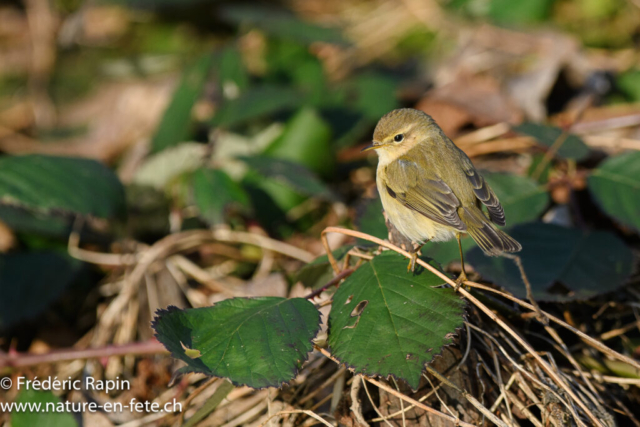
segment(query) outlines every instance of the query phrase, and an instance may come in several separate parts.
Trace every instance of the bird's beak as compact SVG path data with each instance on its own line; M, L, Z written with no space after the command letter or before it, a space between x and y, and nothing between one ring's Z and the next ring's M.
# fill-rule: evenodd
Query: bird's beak
M380 143L376 141L372 141L372 143L371 144L364 147L361 151L362 152L368 151L372 149L375 149L379 148L380 144Z

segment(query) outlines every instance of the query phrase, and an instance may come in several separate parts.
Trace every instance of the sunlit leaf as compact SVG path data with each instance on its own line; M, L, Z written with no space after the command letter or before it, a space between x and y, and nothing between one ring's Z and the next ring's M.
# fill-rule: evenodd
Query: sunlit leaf
M211 307L183 310L172 307L158 312L153 324L157 337L174 356L187 364L187 371L198 372L214 376L228 378L236 385L247 385L254 388L277 387L293 378L313 347L312 340L318 332L320 324L320 314L311 302L300 298L290 299L271 297L249 298L235 298L222 301ZM186 355L184 347L201 352L199 358L192 358Z
M623 224L630 226L640 231L640 152L632 152L616 156L608 159L592 172L588 180L588 188L604 211Z
M335 159L330 145L331 137L331 127L312 109L304 108L290 119L283 132L267 149L264 154L271 157L285 159L305 166L318 174L326 174L332 171Z
M559 301L588 298L617 289L631 275L633 264L633 253L621 240L611 233L598 231L587 232L544 223L531 223L518 226L511 230L510 235L522 244L523 250L516 255L521 257L524 268L532 287L534 299L543 300L555 300ZM478 247L469 252L468 261L484 277L521 298L526 296L525 287L518 269L513 260L502 257L486 257Z
M329 318L329 335L328 342L332 354L341 362L352 368L356 373L385 376L392 375L405 380L413 389L417 389L426 363L431 362L444 346L451 343L457 329L463 326L464 301L450 288L436 288L444 282L432 273L418 266L415 273L407 272L407 259L388 250L362 266L342 283L334 295L332 308Z

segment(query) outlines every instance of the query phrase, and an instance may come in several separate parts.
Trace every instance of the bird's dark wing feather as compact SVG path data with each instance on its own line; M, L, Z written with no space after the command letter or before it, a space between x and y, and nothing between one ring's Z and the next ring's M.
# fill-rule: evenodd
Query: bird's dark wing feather
M417 164L406 157L402 157L386 166L387 176L394 176L393 185L386 180L385 184L388 194L407 207L440 224L462 231L466 230L466 226L459 217L457 210L461 205L459 200L448 185L436 176L428 176Z
M473 187L473 190L477 199L487 207L491 221L496 224L502 226L506 225L504 210L495 194L488 184L477 171L467 156L463 154L463 168L468 180Z

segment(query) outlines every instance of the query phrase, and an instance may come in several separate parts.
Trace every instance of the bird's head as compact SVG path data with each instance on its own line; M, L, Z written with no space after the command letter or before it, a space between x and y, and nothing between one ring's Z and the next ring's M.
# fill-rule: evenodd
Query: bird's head
M374 131L372 143L361 151L376 150L381 159L387 159L391 160L396 158L403 154L420 142L426 141L434 132L441 133L440 129L432 118L424 112L417 110L408 108L392 110L380 119Z

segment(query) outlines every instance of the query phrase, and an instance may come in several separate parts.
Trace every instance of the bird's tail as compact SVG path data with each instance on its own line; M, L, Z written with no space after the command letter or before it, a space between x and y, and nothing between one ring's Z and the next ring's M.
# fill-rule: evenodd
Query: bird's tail
M459 215L461 219L466 225L468 233L483 251L490 256L497 256L501 255L505 252L518 252L523 248L517 241L502 231L496 228L483 213L480 209L475 208L465 208L459 208Z

